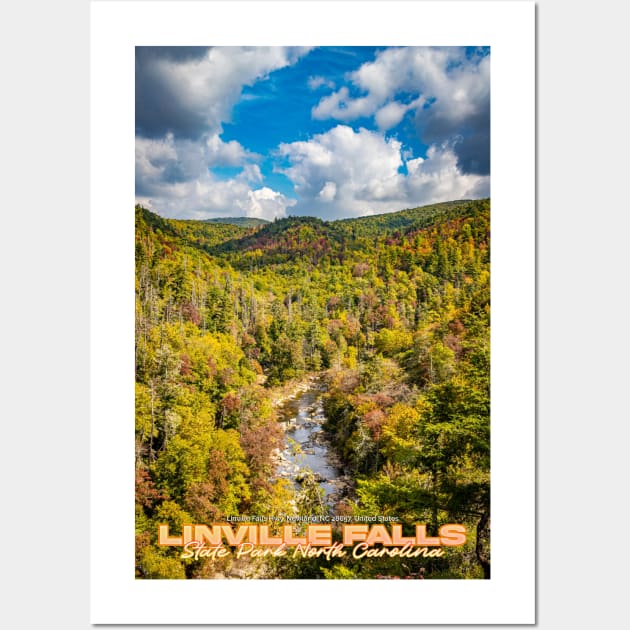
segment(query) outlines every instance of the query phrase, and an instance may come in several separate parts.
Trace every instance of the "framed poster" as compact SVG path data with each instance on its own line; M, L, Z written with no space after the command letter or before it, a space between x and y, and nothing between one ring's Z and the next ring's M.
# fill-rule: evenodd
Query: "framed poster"
M92 623L531 623L535 622L534 125L534 7L532 3L332 2L93 2L91 71L92 381Z

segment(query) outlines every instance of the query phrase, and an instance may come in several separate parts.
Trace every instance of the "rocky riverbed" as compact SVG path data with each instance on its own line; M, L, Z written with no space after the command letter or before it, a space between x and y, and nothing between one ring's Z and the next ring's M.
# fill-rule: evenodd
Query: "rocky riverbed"
M323 383L315 377L310 377L285 397L278 406L280 413L280 418L285 434L284 448L275 453L278 476L292 481L299 491L300 481L305 469L310 469L325 493L325 499L331 510L338 501L348 495L352 487L352 480L344 474L341 463L332 450L328 436L322 426L326 419L323 408L322 399L325 389Z

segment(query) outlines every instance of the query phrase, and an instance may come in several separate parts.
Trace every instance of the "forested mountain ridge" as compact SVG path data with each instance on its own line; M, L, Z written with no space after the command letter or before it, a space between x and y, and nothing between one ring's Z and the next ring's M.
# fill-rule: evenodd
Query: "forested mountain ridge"
M383 233L398 230L404 230L411 227L421 227L435 221L460 215L473 210L478 204L470 200L457 200L402 210L397 212L369 215L355 218L341 219L335 222L342 226L349 226L351 230L357 234L368 236L378 232Z
M211 252L215 254L241 252L246 259L247 252L259 250L280 255L275 261L282 260L282 254L287 258L295 256L310 257L316 265L327 254L341 263L348 252L370 251L375 238L386 237L397 239L409 232L428 227L433 224L480 213L483 209L478 203L465 200L438 204L391 213L327 222L317 218L296 216L277 220L262 226L261 229L224 241ZM265 263L274 262L265 258ZM231 256L233 262L237 259Z
M172 238L174 244L178 241L206 250L226 241L241 238L254 231L259 226L253 225L241 225L220 222L214 223L209 223L205 221L170 219L166 219L137 205L136 210L136 225L146 225L148 229L158 230L164 235Z
M212 218L203 220L203 222L209 223L230 224L242 227L258 227L270 223L267 220L253 217L225 217L223 218Z
M156 522L170 522L175 532L182 523L208 523L236 513L271 514L291 510L291 489L273 477L272 453L282 439L268 389L309 372L326 372L329 392L326 398L327 427L348 472L357 480L356 498L337 508L351 514L396 514L406 523L427 522L434 528L445 522L463 522L471 527L471 544L464 553L430 564L431 577L488 577L489 459L489 200L452 202L384 215L330 222L296 216L259 227L165 219L136 206L136 309L137 569L139 577L205 577L211 569L206 562L186 563L154 545ZM378 571L401 572L400 563L340 563L326 570L308 563L279 567L284 577L373 577Z

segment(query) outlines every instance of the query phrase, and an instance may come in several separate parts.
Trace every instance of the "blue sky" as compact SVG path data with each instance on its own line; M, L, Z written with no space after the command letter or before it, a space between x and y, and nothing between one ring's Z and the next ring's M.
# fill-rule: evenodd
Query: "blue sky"
M485 48L385 48L381 47L269 48L141 47L136 50L136 200L166 217L203 218L222 216L256 216L268 219L305 213L330 219L393 211L426 203L489 196L489 115L490 51Z

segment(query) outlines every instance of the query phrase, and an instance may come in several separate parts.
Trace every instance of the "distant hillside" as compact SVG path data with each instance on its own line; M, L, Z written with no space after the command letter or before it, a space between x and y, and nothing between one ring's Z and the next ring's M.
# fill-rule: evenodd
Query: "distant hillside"
M263 219L252 217L227 217L223 218L213 218L204 220L203 223L209 223L228 224L247 228L256 227L268 224L270 222Z
M191 246L203 249L207 251L227 241L237 240L251 234L258 226L251 227L221 222L210 222L195 220L184 220L164 218L140 206L136 206L136 225L140 221L166 236L180 239Z
M455 200L393 212L348 219L341 219L334 222L341 228L349 229L356 235L362 234L366 236L396 231L404 231L410 228L426 227L436 221L462 215L479 202L469 200Z
M473 221L470 228L476 238L478 229L484 230L489 211L490 201L486 199L453 201L404 210L397 212L331 221L324 221L316 217L294 216L270 222L259 219L243 217L203 220L186 220L164 219L142 208L137 208L146 223L185 244L199 249L230 264L234 269L242 271L263 266L293 265L302 260L310 266L325 264L342 264L366 260L384 248L392 252L396 248L409 249L420 231L431 242L441 239L437 235L459 230L464 221ZM406 265L410 265L413 259L409 258ZM240 224L227 223L234 220Z
M305 252L314 253L318 256L337 249L336 242L338 236L331 224L314 217L287 217L268 224L246 236L237 239L226 241L214 248L213 253L219 255L224 254L243 253L246 258L251 251L257 259L262 252L267 263L277 263L296 256L301 257Z
M327 222L317 218L300 216L281 219L233 239L226 239L209 251L214 255L229 256L232 265L238 268L248 268L253 264L280 264L297 259L307 259L312 265L326 259L342 263L350 257L374 249L375 241L385 239L388 245L399 244L405 236L438 224L444 224L485 213L489 210L489 200L463 200L442 203L390 213Z

